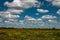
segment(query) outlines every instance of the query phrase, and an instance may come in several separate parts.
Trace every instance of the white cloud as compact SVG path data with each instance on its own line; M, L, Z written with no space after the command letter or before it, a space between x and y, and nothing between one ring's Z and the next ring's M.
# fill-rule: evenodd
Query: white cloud
M60 7L60 0L47 0L45 1L51 2L52 5L58 7Z
M33 18L29 18L31 19L27 19L30 20L37 20Z
M0 27L1 25L3 26L12 27L12 28L53 28L54 27L54 28L59 28L60 23L54 20L48 20L48 22L43 22L43 20L40 19L40 20L27 20L28 19L21 20L16 22L11 22L11 21L5 21L5 23L6 25L2 25L2 24L0 24ZM40 21L41 20L41 21Z
M60 16L60 8L57 12L57 14L59 14Z
M9 8L5 11L1 11L0 14L0 16L5 19L12 21L12 20L9 19L16 19L17 17L17 20L20 16L18 15L21 14L23 11L24 10L20 8L27 8L40 6L40 2L39 2L36 0L13 0L13 2L9 2L7 1L3 4ZM35 18L31 18L31 20L33 19ZM29 18L29 20L30 20L30 19Z
M22 5L20 0L15 0L11 3L7 2L9 1L5 2L4 6L5 5L9 7L23 7L20 5Z
M21 16L17 15L13 15L9 14L5 16L7 17L5 18L19 18Z
M37 28L41 27L45 25L41 18L38 19L30 17L31 16L25 16L24 23L23 21L25 27L26 25L27 29L28 27L31 28Z
M14 18L19 18L21 16L17 15L13 15L9 13L2 12L1 14L0 12L0 16L3 18L9 18L7 19Z
M60 0L55 0L51 2L53 3L52 4L55 6L60 7Z
M19 14L21 14L23 11L24 10L19 8L25 8L36 7L37 5L40 6L40 2L39 2L36 0L13 0L13 2L9 2L7 1L3 4L9 8L5 11L0 12L0 16L3 18L9 19L8 20L12 18L13 19L19 18L20 17Z
M7 21L3 21L6 23L11 23L13 22Z
M24 20L19 20L20 24L24 25Z
M46 0L47 2L51 2L52 5L58 7L60 7L60 0Z
M4 3L6 4L3 4L9 7L18 7L25 8L29 8L37 5L35 4L38 3L37 6L39 4L40 5L40 3L37 2L39 1L35 0L14 0L13 2L9 3L8 1Z
M42 19L40 18L36 20L42 21Z
M8 9L5 11L0 11L0 14L19 14L23 13L23 10L19 9L21 10L17 9Z
M17 15L15 15L9 14L4 16L7 18L19 18L21 16Z
M49 15L45 15L41 17L43 18L41 19L55 19L57 17L55 16Z
M15 20L14 22L14 19L10 19L5 21L5 23L0 23L0 27L4 27L8 28L12 27L13 28L51 28L56 27L54 28L59 28L60 23L54 20L49 19L48 22L44 22L43 19L39 18L39 19L32 20L29 20L25 18L26 19L17 21ZM30 16L26 16L28 19L29 17ZM30 18L31 19L33 17Z
M10 8L4 11L0 11L0 14L1 18L8 19L6 20L12 19L16 19L17 17L17 20L20 16L18 15L21 14L23 11L23 9L20 9L16 8L18 9L12 8Z
M4 19L0 18L0 22L3 22L3 20Z
M48 23L53 24L54 26L58 26L57 25L59 22L55 20L48 20Z
M33 6L38 8L42 5L40 1L39 3L38 1L34 4L35 5Z
M15 19L8 19L8 21L13 22L17 22L19 20Z
M26 19L22 20L15 19L21 17L17 14L21 14L22 11L23 13L23 9L18 9L19 7L24 8L36 7L40 7L40 3L36 0L14 0L13 2L9 3L10 2L5 2L4 6L5 5L9 7L9 9L8 10L0 12L0 16L3 18L0 18L0 22L2 22L4 17L5 20L5 18L8 19L3 22L5 23L0 23L0 27L8 27L21 28L46 28L55 27L59 27L60 24L57 22L57 25L55 22L57 21L52 20L56 18L56 16L49 15L45 15L41 17L43 18L36 19L29 16L25 16L25 18ZM45 13L49 12L49 10L39 9L37 9L38 12ZM48 19L48 22L45 22L42 20L47 19ZM40 15L38 13L35 15ZM51 0L49 0L50 3ZM52 3L53 3L53 2L52 1ZM38 4L35 4L36 3ZM59 5L60 5L60 4L59 3ZM59 12L58 11L58 13L59 13ZM47 0L47 1L48 1L48 0Z
M37 11L41 13L46 13L50 11L42 9L41 9L37 9Z
M38 21L36 20L40 21L43 19L39 18L37 19L29 16L25 16L25 19L28 20L33 20Z
M26 19L29 20L36 20L36 19L29 16L25 16Z
M39 17L39 19L31 20L26 19L17 21L15 21L12 19L6 20L5 23L6 24L5 27L7 24L7 27L20 28L39 28L41 25L41 27L45 25L43 21L42 23L42 21ZM1 24L0 24L0 25L5 26ZM31 19L31 18L30 17L30 19ZM9 27L9 25L10 25L10 26Z
M9 9L5 12L13 14L20 14L24 11L23 10L15 9Z
M48 20L47 25L49 25L50 28L56 28L60 29L60 25L59 27L60 23L60 22L59 22L56 20Z

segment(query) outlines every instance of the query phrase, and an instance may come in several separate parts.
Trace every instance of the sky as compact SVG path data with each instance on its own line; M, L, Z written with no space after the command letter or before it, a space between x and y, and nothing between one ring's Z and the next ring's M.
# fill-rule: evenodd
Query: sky
M13 28L56 28L60 29L60 0L0 0L0 27Z

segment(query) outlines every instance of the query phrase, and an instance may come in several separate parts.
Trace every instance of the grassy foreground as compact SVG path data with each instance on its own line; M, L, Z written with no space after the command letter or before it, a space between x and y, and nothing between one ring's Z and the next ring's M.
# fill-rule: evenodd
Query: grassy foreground
M48 29L0 29L0 40L60 40L60 30L54 29L56 30Z

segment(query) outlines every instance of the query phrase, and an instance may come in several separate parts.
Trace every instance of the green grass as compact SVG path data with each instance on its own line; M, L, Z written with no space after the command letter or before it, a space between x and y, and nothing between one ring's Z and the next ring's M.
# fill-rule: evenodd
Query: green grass
M60 30L56 29L52 30L53 29L0 29L0 40L60 40Z

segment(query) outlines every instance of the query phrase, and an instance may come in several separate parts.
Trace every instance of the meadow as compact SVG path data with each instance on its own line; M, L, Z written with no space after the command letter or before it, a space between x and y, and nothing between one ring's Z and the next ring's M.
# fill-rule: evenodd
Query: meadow
M60 40L60 30L58 29L0 29L0 40Z

